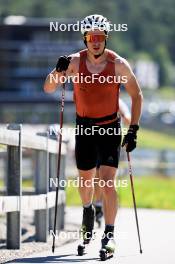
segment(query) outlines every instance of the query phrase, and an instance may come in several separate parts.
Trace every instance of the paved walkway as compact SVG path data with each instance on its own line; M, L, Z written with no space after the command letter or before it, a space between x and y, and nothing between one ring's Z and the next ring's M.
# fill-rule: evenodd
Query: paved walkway
M138 214L140 227L141 237L142 242L143 254L139 254L139 249L136 226L135 224L134 211L131 209L119 209L118 217L116 223L116 239L117 249L114 257L106 261L106 263L131 264L175 264L175 212L171 211L148 210L142 209L138 210ZM77 255L77 250L78 240L64 246L56 248L54 255L51 251L45 252L27 257L28 258L19 259L9 263L26 263L24 264L34 263L99 263L99 258L100 240L103 229L96 229L96 239L92 241L87 250L87 254L81 257ZM67 214L66 212L67 221L78 224L77 227L81 224L82 211L78 208L67 208Z

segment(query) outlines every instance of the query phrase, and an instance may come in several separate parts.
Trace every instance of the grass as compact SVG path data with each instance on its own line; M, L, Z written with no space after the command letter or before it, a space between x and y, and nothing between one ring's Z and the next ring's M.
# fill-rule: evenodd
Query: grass
M141 148L160 149L158 150L165 149L170 149L175 150L175 143L174 136L169 135L161 132L158 132L146 129L140 129L138 133L138 146Z
M137 206L141 208L149 208L168 209L172 210L175 209L175 179L168 179L164 177L148 177L144 177L134 178L135 195L136 196ZM123 207L133 207L132 195L130 187L130 183L128 180L128 186L124 188L119 188L118 194L119 192L120 206ZM78 192L77 188L71 186L66 189L67 205L71 206L72 205L76 206L81 205L81 201Z
M175 179L169 179L162 177L140 177L134 179L134 183L135 191L136 196L137 206L141 208L149 208L170 209L175 209ZM121 204L121 206L126 207L131 207L133 206L132 201L132 195L130 185L126 188L120 188L119 192Z

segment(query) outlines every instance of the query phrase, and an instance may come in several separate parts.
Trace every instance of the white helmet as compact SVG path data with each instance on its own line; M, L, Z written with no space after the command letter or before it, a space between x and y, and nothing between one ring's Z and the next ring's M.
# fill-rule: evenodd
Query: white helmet
M110 30L110 24L108 20L106 20L108 19L102 16L103 15L93 14L95 15L91 15L84 18L85 19L81 21L81 31L83 35L87 32L93 30L98 29L102 31L106 31L107 34Z

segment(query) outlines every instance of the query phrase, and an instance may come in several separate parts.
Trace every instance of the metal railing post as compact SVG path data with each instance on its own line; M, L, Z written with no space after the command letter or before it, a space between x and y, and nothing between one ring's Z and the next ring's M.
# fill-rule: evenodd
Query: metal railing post
M8 154L7 161L7 195L10 196L19 196L19 198L18 211L12 212L8 212L7 215L7 249L20 249L21 241L21 206L22 184L22 176L21 172L22 168L22 154L21 135L22 125L18 124L11 124L9 125L8 125L7 129L12 130L19 130L19 146L8 146L7 149L7 156Z

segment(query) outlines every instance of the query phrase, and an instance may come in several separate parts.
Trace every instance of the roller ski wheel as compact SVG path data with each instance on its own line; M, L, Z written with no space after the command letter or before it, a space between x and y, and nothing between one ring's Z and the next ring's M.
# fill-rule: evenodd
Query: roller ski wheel
M104 248L102 248L99 253L100 253L100 260L103 261L107 260L108 259L113 257L114 252L108 250Z
M78 252L78 256L83 256L85 253L85 245L84 244L80 244L80 246L79 244L77 250Z

